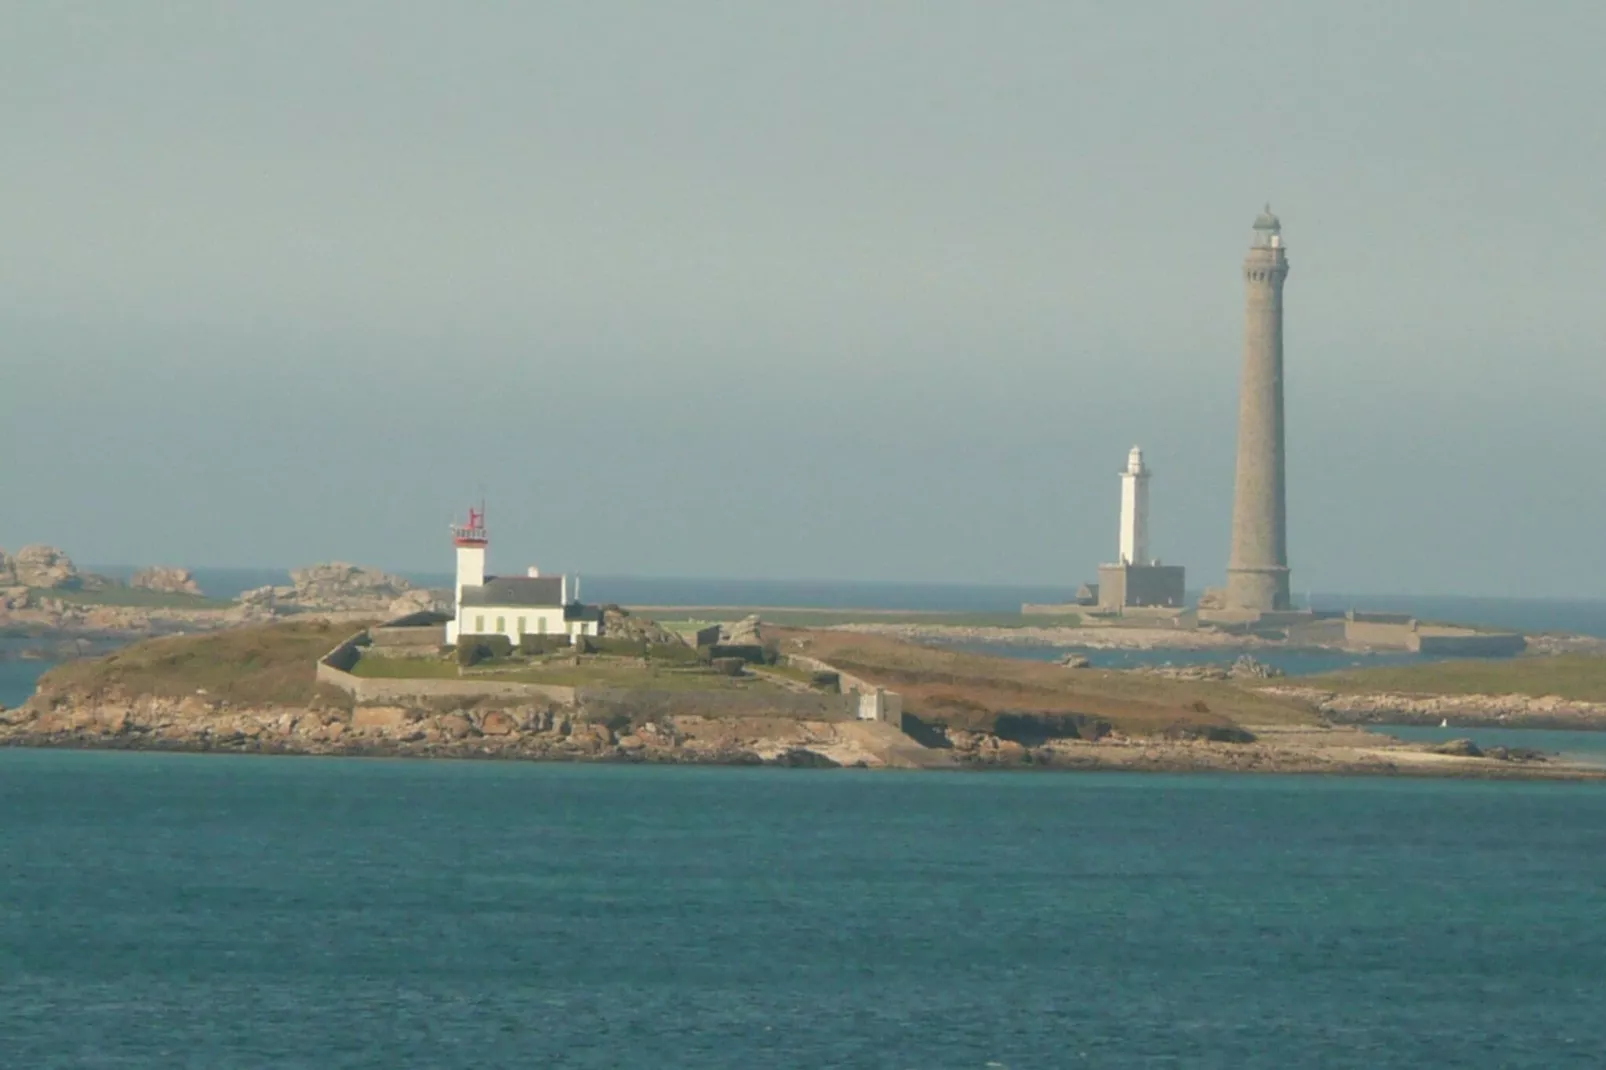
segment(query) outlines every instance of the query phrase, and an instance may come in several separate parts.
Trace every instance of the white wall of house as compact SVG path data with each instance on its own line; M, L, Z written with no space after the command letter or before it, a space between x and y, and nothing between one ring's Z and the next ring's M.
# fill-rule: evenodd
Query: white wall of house
M506 635L516 646L524 635L597 635L597 624L593 621L565 621L563 607L493 606L458 606L458 619L447 624L447 642L454 645L460 636Z

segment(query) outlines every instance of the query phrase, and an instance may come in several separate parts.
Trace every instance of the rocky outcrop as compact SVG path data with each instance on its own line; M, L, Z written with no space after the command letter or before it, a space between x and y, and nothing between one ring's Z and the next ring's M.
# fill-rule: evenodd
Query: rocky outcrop
M35 698L22 708L0 711L0 745L293 754L352 754L436 757L775 765L795 767L868 766L885 764L873 747L864 746L854 733L856 722L810 721L779 717L709 717L691 715L633 722L610 708L577 710L554 704L449 708L401 704L347 706L336 698L290 707L234 707L199 692L181 699L111 695Z
M1556 696L1500 695L1418 695L1384 692L1343 693L1306 687L1265 688L1263 693L1283 696L1309 703L1333 723L1438 725L1448 722L1458 727L1521 727L1592 730L1606 730L1606 703L1571 700Z
M761 646L763 642L761 618L753 613L737 621L721 627L721 644L731 646Z
M0 587L15 587L71 590L83 586L83 579L71 559L60 549L44 545L30 545L22 548L10 556L0 549Z
M611 639L622 639L653 644L681 643L680 637L651 619L634 616L620 606L608 605L603 610L602 634Z
M335 561L290 572L291 585L257 587L238 596L237 603L244 612L260 616L286 612L325 612L370 613L381 616L398 617L422 611L449 612L450 606L444 594L416 587L403 578L377 570Z
M1178 666L1168 665L1136 668L1129 671L1181 680L1233 680L1278 678L1283 675L1282 670L1261 662L1249 655L1242 655L1229 665L1209 664Z
M154 566L139 570L133 575L129 582L131 588L163 593L183 594L200 596L202 591L190 570L178 567L162 566Z

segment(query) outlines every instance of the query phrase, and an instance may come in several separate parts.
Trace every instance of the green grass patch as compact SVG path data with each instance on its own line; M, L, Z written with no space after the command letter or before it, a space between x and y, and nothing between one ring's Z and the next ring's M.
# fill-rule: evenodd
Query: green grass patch
M316 660L363 625L315 621L239 628L200 635L154 639L138 642L104 657L69 661L47 672L38 683L41 699L57 699L89 700L110 696L184 698L203 692L205 698L240 705L306 705L317 700L333 700L315 680Z
M223 610L231 607L231 602L189 594L153 591L137 588L119 586L90 590L70 590L54 588L29 588L31 599L53 599L69 605L92 607L98 606L155 609Z
M1466 659L1414 665L1349 670L1304 678L1311 686L1349 692L1389 691L1423 695L1516 694L1538 697L1554 696L1577 701L1606 702L1606 657L1584 653L1549 656L1521 656L1508 659Z
M607 657L584 657L579 665L571 664L567 659L547 664L507 660L485 662L462 674L461 679L475 681L540 683L557 686L686 691L694 690L773 689L779 685L754 677L731 678L700 667L683 667L651 662L646 666ZM414 679L459 679L458 665L452 661L421 658L397 658L364 654L352 669L353 675L368 678Z
M364 653L350 671L353 675L366 678L419 679L458 678L459 670L456 662L442 659L374 656Z

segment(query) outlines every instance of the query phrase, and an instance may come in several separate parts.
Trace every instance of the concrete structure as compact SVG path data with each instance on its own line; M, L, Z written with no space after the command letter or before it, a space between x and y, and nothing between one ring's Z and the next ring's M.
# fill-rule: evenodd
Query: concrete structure
M1151 472L1145 464L1140 446L1130 450L1126 467L1121 473L1122 493L1117 563L1100 566L1096 598L1100 609L1117 612L1136 607L1182 607L1185 597L1185 576L1183 567L1163 565L1149 554L1149 483Z
M1147 607L1161 607L1182 608L1185 598L1185 571L1182 566L1117 564L1110 564L1099 567L1099 604L1101 609L1112 610Z
M487 577L485 571L488 536L482 511L470 510L468 523L451 528L457 555L455 618L445 625L445 641L454 645L462 635L482 636L503 635L517 645L524 635L596 635L600 633L601 610L579 603L577 581L571 593L568 576L543 576L533 566L524 577Z
M1286 541L1286 523L1283 358L1283 289L1288 267L1279 221L1268 207L1254 222L1252 244L1243 266L1246 294L1245 343L1241 385L1232 541L1224 600L1227 611L1276 611L1292 609Z
M1148 552L1148 535L1149 471L1144 464L1141 448L1135 445L1130 451L1127 466L1122 473L1122 497L1118 563L1132 565L1146 565L1151 563Z

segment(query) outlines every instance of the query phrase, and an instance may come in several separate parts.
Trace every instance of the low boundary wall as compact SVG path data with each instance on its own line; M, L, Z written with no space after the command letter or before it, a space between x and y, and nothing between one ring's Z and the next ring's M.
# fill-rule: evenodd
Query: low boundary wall
M348 638L319 659L316 668L316 681L336 687L348 693L358 702L388 702L417 698L448 697L464 698L501 697L553 702L568 706L577 705L577 690L572 687L521 682L484 681L428 678L372 678L356 676L349 671L361 656L361 649L371 643L369 634L364 630Z
M903 715L903 697L900 693L888 690L839 669L822 660L798 654L787 654L783 656L787 664L814 672L828 672L838 676L841 693L857 695L857 718L861 720L879 721L901 727Z

